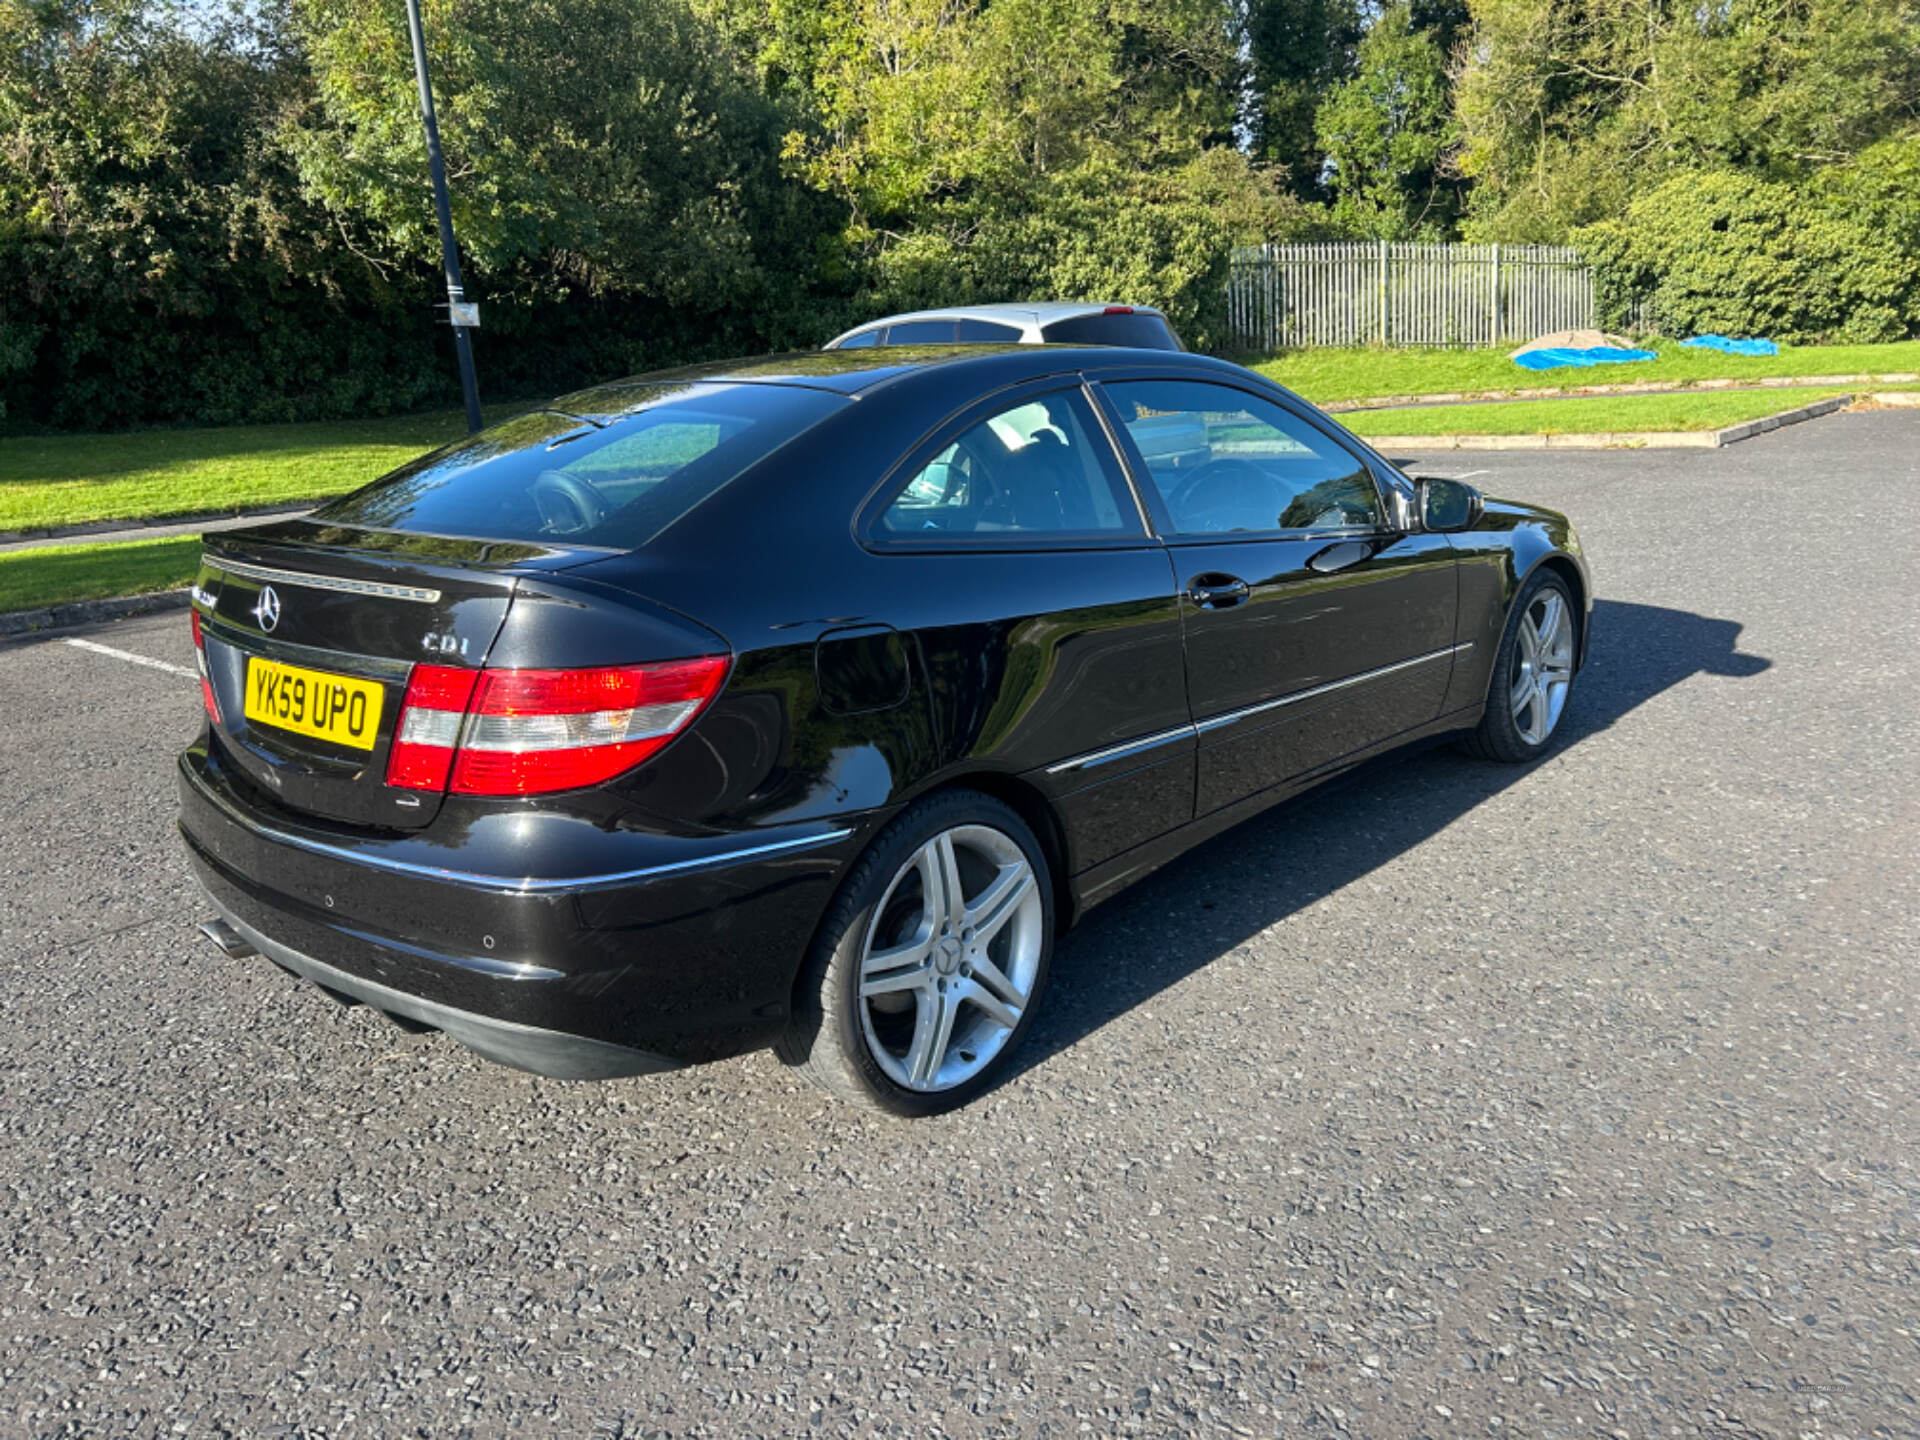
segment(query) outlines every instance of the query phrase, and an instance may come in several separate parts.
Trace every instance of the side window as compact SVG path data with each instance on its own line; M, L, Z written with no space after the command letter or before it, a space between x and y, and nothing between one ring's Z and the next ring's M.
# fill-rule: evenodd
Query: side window
M877 327L850 335L835 348L841 349L874 347L880 342L881 329Z
M974 424L910 477L877 519L876 533L891 538L937 540L950 536L1100 538L1143 534L1140 521L1110 446L1083 393L1074 388L1027 399Z
M1143 381L1112 384L1106 387L1170 514L1176 533L1189 535L1306 530L1372 529L1384 521L1377 489L1362 459L1275 403L1230 387L1195 381Z

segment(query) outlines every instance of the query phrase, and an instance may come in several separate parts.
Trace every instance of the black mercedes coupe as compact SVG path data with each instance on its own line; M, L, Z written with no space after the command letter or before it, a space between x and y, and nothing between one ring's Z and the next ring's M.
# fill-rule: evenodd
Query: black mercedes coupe
M1549 749L1586 649L1592 588L1574 529L1562 515L1402 472L1299 398L1237 365L1163 349L951 346L810 353L676 370L575 393L421 458L306 517L208 536L191 603L208 724L180 759L181 833L217 915L203 928L232 955L260 954L335 996L453 1036L487 1057L553 1077L630 1075L768 1047L843 1099L913 1116L958 1106L997 1080L1040 1006L1054 940L1086 908L1225 828L1382 752L1449 735L1487 759L1525 763Z

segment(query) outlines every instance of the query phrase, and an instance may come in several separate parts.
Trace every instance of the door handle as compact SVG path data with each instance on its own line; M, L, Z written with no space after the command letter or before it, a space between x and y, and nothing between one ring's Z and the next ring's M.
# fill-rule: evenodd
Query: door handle
M1252 592L1248 583L1237 577L1221 573L1208 572L1194 577L1189 582L1186 593L1192 604L1204 609L1218 609L1229 608L1249 598Z

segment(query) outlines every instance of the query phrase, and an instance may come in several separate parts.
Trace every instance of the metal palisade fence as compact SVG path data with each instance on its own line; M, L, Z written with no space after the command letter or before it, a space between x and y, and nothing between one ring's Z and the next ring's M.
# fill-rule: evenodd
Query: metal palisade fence
M1241 246L1232 256L1229 284L1229 330L1235 345L1251 351L1377 343L1414 346L1481 346L1524 341L1549 332L1594 325L1592 275L1572 247L1370 242Z

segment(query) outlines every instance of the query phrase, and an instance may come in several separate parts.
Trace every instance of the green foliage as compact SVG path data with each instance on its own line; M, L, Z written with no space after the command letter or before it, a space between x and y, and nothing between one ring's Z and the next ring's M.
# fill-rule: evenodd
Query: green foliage
M1916 323L1909 255L1920 251L1920 164L1912 137L1920 74L1920 0L1731 0L1703 9L1617 0L779 0L426 0L425 23L469 290L486 314L475 345L485 397L544 395L624 372L706 357L812 345L857 319L892 308L967 300L1106 298L1163 305L1192 344L1218 343L1227 257L1235 243L1322 234L1561 241L1576 231L1603 262L1609 304L1644 295L1670 323L1836 336L1903 334ZM402 0L0 0L0 426L16 431L391 415L455 398L426 171Z
M1295 196L1310 201L1326 198L1322 177L1326 158L1316 127L1316 113L1328 91L1351 75L1364 28L1359 0L1246 0L1244 26L1252 81L1247 123L1255 156L1280 168Z
M1441 171L1454 139L1444 57L1434 37L1415 28L1411 5L1397 2L1382 12L1359 45L1355 73L1330 91L1317 112L1316 131L1327 161L1334 224L1345 234L1393 240L1444 239L1452 232L1459 196Z
M1675 336L1712 332L1793 340L1877 341L1895 339L1920 329L1920 255L1893 230L1847 208L1844 197L1832 197L1730 171L1682 172L1635 199L1622 217L1577 231L1574 239L1595 270L1596 297L1603 325L1623 325L1636 300L1660 329ZM1889 181L1857 177L1855 183L1884 201L1903 173L1910 183L1912 172L1893 164L1872 169Z
M1622 215L1633 197L1677 172L1729 169L1784 182L1802 179L1910 126L1920 85L1920 14L1912 0L1733 0L1703 8L1618 0L1470 0L1475 27L1459 58L1456 113L1464 144L1461 169L1473 180L1472 237L1510 241L1562 241L1576 226Z
M803 266L825 212L794 205L779 183L780 116L681 0L463 0L423 7L434 50L436 100L461 244L477 274L506 279L511 305L608 294L657 304L702 328L738 312L760 316L759 332L792 325L790 275ZM307 192L345 229L365 232L368 251L423 270L438 264L438 240L422 182L426 163L407 28L399 0L295 0L296 27L312 73L311 102L278 132Z
M815 128L790 132L786 150L798 175L848 207L847 244L868 282L861 304L871 312L937 303L1038 298L1115 299L1163 306L1193 342L1217 335L1227 256L1235 241L1271 234L1298 213L1229 142L1241 69L1232 14L1220 0L999 0L983 7L942 0L848 0L826 11L799 62L795 44L773 25L783 58L810 73L821 106Z
M387 324L388 312L354 275L331 276L336 239L302 215L288 176L259 142L288 89L288 74L270 35L245 20L201 16L203 33L189 36L164 9L130 0L0 0L0 413L12 421L97 425L195 414L209 419L411 406L435 388L431 351Z

